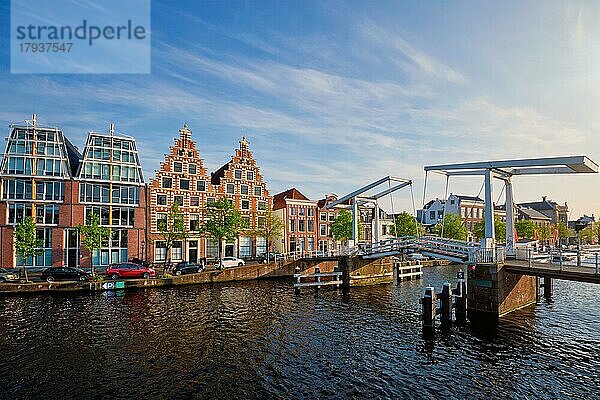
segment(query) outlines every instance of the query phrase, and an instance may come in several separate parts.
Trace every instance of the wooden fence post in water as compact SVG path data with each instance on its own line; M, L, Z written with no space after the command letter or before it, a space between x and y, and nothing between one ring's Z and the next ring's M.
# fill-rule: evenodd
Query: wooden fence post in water
M466 283L464 279L464 273L462 270L458 272L458 276L457 286L455 292L455 310L456 322L460 324L465 324L467 319L467 302Z
M442 290L440 294L441 312L441 321L443 325L451 323L452 319L452 296L451 285L448 281L443 284Z
M315 268L315 282L320 283L321 281L321 277L319 275L321 272L319 267L317 265ZM317 291L318 290L320 289L320 285L318 285L315 287Z
M343 256L339 258L339 262L338 264L341 270L342 274L342 288L343 292L349 292L350 286L350 257L348 256Z
M422 308L422 312L423 330L429 331L433 331L435 328L436 304L436 296L434 287L426 287L424 296L421 300Z
M550 299L552 297L553 285L552 278L548 277L549 276L544 276L544 285L543 283L544 289L544 296L546 299Z
M295 290L295 294L300 294L300 288L299 284L301 283L301 276L300 278L301 268L298 266L296 266L294 272L296 276L297 282L298 285L296 286Z

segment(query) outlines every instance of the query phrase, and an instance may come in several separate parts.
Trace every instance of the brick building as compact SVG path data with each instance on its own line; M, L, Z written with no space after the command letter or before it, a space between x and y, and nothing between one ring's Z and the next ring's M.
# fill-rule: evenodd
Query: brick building
M105 246L93 254L94 266L104 266L111 262L125 260L129 257L142 257L145 231L145 204L142 175L134 139L127 137L114 135L112 129L109 134L89 133L83 156L58 128L37 126L35 114L32 120L23 125L12 125L0 170L2 189L0 205L0 257L3 266L18 266L41 267L68 265L89 267L90 263L90 254L80 247L76 226L84 223L86 214L92 212L99 214L102 225L113 227L113 236ZM14 248L14 226L27 216L32 216L37 225L37 236L44 241L43 255L25 259L15 255Z
M157 262L164 261L169 258L173 261L187 260L195 262L206 254L207 245L206 240L199 232L203 218L203 211L206 204L215 201L215 192L195 142L191 138L192 132L186 124L179 131L179 136L161 164L148 188L149 242L149 259ZM157 221L164 218L174 203L178 203L184 216L184 221L189 234L185 241L175 242L168 255L165 243L158 230Z
M318 238L317 225L317 202L310 200L298 190L296 188L292 188L273 196L273 213L283 220L285 227L281 239L275 243L275 250L282 253L293 252L315 251Z
M253 236L250 232L260 223L260 219L265 217L267 205L271 204L272 200L259 168L250 150L248 142L244 136L230 161L211 174L211 182L217 198L224 196L230 199L248 222L249 230L234 242L228 243L223 247L225 256L236 256L242 258L250 258L266 252L266 242L264 238ZM207 257L216 257L218 252L216 243L208 243L207 252Z
M338 199L337 195L331 193L326 195L321 199L317 201L318 217L317 242L318 246L317 250L325 253L339 250L340 243L334 239L330 229L331 224L335 219L341 210L346 207L341 206L330 209L326 208L327 204L334 202Z

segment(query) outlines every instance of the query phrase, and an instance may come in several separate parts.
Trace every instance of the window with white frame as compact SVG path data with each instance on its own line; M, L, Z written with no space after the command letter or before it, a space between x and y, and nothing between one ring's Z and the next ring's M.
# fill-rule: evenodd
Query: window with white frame
M167 252L166 243L163 241L155 241L154 243L155 247L154 252L154 260L157 261L165 261Z

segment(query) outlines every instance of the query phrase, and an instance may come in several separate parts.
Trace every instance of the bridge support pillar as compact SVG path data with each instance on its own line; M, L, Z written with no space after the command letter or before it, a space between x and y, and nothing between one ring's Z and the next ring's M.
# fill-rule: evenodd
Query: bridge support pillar
M547 276L544 276L544 281L543 285L544 289L544 296L547 300L552 298L553 288L553 279Z
M350 275L351 269L350 258L351 257L347 256L340 257L338 265L342 273L341 279L342 283L341 287L343 292L345 293L349 292L350 286Z
M522 275L508 272L503 267L503 263L482 263L471 267L468 275L467 288L467 298L468 316L471 321L480 314L499 317L526 306L536 303L536 277Z

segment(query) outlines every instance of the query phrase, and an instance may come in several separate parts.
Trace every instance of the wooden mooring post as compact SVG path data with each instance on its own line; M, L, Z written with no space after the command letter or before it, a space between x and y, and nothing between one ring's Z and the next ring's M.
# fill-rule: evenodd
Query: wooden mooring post
M333 286L338 289L344 283L340 279L342 272L337 268L332 272L321 272L320 267L316 266L313 274L301 274L300 268L296 266L294 275L295 281L294 286L295 290L295 294L299 294L302 287L314 287L318 291L323 286ZM303 282L302 279L309 279L313 277L313 281ZM332 278L329 280L322 280L321 277Z
M455 308L456 322L462 324L466 323L467 307L466 284L463 271L459 271L457 275L458 281L455 289L453 290L449 282L445 282L440 293L436 293L434 288L430 286L425 288L424 296L420 300L422 307L422 312L423 330L427 331L431 331L435 329L435 316L439 314L441 322L443 326L449 326L452 322L452 309ZM437 308L436 301L439 297L440 303L440 309Z

